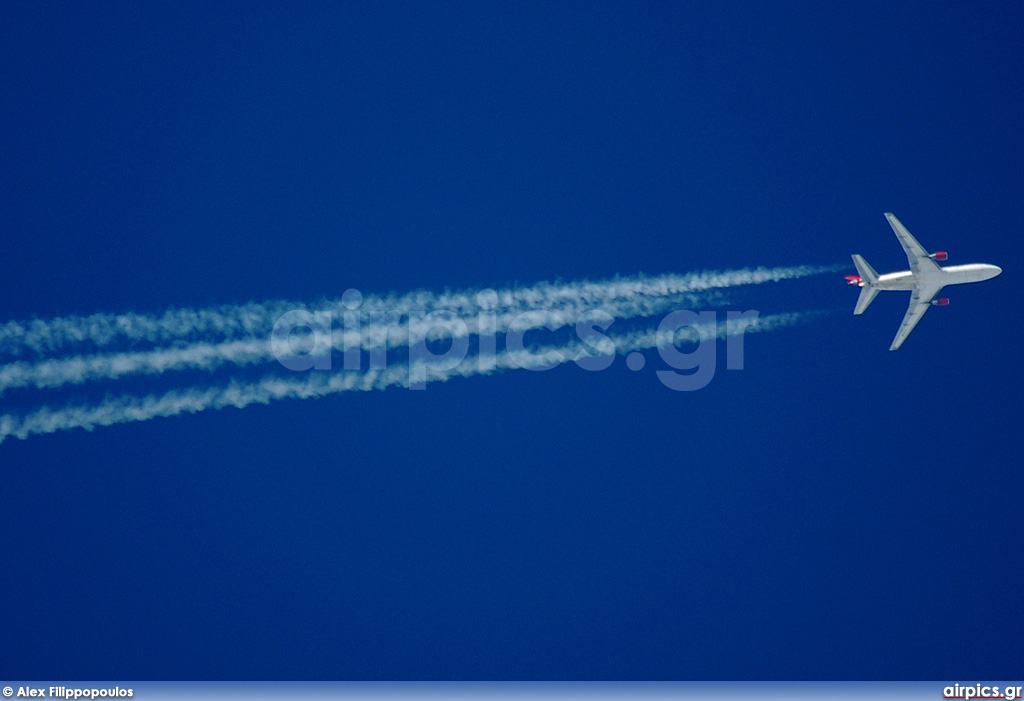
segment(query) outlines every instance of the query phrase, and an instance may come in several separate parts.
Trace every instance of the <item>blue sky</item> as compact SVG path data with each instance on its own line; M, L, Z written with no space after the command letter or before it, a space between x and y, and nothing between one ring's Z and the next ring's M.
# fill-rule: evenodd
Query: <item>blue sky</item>
M986 284L950 289L951 306L931 311L898 354L886 350L905 310L905 295L882 295L861 318L840 274L750 289L735 299L746 310L844 309L821 322L747 338L744 371L720 370L706 390L674 393L656 380L657 356L635 374L621 360L600 374L569 366L542 373L514 372L428 387L296 401L4 442L0 447L1 674L26 678L282 679L898 679L1013 676L1023 652L1019 579L1022 525L1019 286L1014 262L1022 257L1022 10L1014 4L909 6L734 3L397 4L44 7L25 2L7 7L0 50L2 233L0 320L287 299L314 301L354 288L368 292L481 287L763 265L842 264L858 251L881 272L906 266L882 212L894 211L926 248L950 251L950 262L995 262L1005 273Z

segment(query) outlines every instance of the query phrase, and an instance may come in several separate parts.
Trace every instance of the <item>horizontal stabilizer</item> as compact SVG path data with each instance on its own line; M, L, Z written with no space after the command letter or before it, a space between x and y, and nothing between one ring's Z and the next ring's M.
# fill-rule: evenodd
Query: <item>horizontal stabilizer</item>
M855 307L854 314L857 315L863 314L878 293L878 288L866 286L862 287Z
M878 283L878 274L862 256L858 254L853 254L852 258L860 276L865 284L865 286Z
M878 274L870 264L859 254L853 254L852 258L861 280L861 291L856 304L854 312L855 315L860 315L866 310L877 294L878 290L874 285L878 282Z

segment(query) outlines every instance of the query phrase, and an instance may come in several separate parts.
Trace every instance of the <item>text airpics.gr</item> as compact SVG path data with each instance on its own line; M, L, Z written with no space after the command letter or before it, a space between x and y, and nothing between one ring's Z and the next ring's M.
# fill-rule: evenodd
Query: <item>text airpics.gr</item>
M971 686L955 685L943 687L943 699L958 699L987 698L994 699L998 698L1011 700L1021 698L1022 692L1022 686L1005 686L976 684Z
M477 294L478 313L461 315L449 310L400 312L384 310L370 312L360 309L362 294L352 288L344 293L340 328L334 329L335 312L297 309L279 316L271 334L271 350L280 364L293 371L330 370L334 367L332 351L340 351L344 371L365 371L363 353L368 354L368 371L380 371L389 365L388 352L402 347L408 352L392 362L409 362L409 389L424 389L431 379L456 374L463 363L477 364L484 372L497 366L499 356L506 358L505 366L537 371L547 370L570 361L591 372L610 368L617 354L626 354L627 368L638 372L645 364L644 356L619 337L606 334L616 318L601 309L588 309L570 321L556 311L533 309L511 314L496 314L497 292L487 289ZM665 386L678 391L694 391L708 386L717 370L717 340L726 339L726 369L743 370L744 332L757 321L759 311L727 312L724 326L720 326L717 311L677 310L664 316L646 347L656 347L661 360L673 370L658 370L656 375ZM574 327L576 338L543 345L525 343L527 333L545 330L553 334ZM470 337L478 338L476 353L470 356ZM680 344L693 345L689 352L682 351Z

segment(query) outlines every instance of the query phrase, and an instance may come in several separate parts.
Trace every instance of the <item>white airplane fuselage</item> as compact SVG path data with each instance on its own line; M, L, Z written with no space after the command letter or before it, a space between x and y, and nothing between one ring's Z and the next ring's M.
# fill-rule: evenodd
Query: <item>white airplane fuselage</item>
M860 286L870 286L882 290L896 290L907 291L923 285L933 285L940 288L950 285L963 284L984 281L997 276L1003 271L999 266L989 264L974 263L944 267L935 266L939 269L935 271L923 270L916 275L910 270L896 272L880 275L876 283L861 282Z

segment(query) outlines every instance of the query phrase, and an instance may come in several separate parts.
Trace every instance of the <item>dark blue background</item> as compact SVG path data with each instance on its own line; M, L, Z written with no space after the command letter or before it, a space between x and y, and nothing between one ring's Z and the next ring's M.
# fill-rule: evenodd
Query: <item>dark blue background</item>
M748 338L744 372L720 371L702 392L671 392L647 370L591 373L572 366L400 390L276 404L4 442L0 449L0 676L32 678L276 679L281 678L977 678L1014 676L1024 652L1020 373L1022 117L1021 5L849 3L694 3L455 4L219 5L5 5L0 44L0 319L340 295L348 287L380 292L763 265L843 262L859 251L882 272L907 262L881 213L893 210L928 249L950 249L952 262L995 262L1006 272L988 284L950 289L951 307L931 311L898 354L886 351L906 306L906 295L882 295L863 318L850 315L856 295L839 277L757 288L745 306L799 297L799 308L843 308L825 322Z

